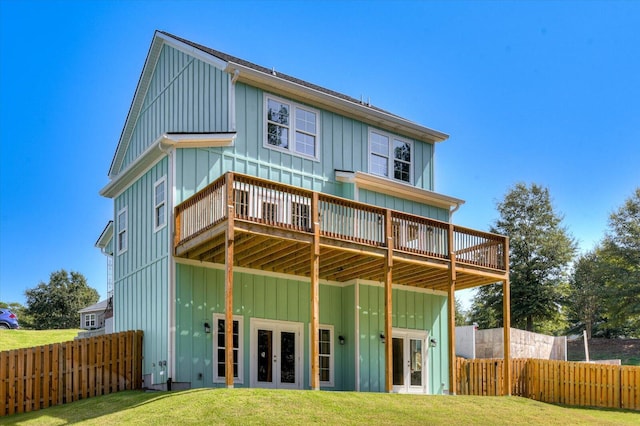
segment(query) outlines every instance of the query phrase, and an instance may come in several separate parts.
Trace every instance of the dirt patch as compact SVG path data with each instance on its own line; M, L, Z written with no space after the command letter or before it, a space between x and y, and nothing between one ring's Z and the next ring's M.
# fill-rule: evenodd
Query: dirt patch
M640 339L615 339L596 338L588 340L588 344L590 359L596 360L609 359L620 359L623 365L640 365ZM585 361L584 340L581 338L573 340L569 340L567 343L568 361Z

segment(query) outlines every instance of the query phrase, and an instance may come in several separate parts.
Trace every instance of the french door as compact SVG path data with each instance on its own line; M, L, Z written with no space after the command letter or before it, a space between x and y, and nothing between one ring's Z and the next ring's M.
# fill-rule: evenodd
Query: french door
M303 324L291 322L251 319L251 387L302 389L302 342Z
M393 359L392 364L393 391L403 393L428 393L427 378L427 370L428 366L427 359L428 352L427 347L428 332L412 330L398 330L394 329L392 333L392 355Z

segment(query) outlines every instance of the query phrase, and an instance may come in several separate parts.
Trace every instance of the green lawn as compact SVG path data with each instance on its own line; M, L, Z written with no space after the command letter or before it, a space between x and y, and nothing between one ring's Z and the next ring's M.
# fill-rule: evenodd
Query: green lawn
M0 351L24 348L62 342L67 341L74 340L78 333L79 329L51 330L8 330L0 329Z
M26 425L60 425L74 423L93 425L143 424L164 425L201 424L264 424L279 425L322 424L334 425L363 424L382 424L421 425L430 424L483 425L578 424L609 425L640 425L640 412L570 408L541 403L524 398L514 397L431 396L370 393L311 391L282 391L258 389L198 389L178 392L152 392L130 391L88 399L31 413L18 414L2 418L0 423Z

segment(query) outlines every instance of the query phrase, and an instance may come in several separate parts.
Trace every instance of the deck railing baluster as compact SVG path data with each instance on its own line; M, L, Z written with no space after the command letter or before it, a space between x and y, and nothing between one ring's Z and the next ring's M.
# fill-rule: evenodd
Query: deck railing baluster
M234 173L233 195L236 219L260 223L275 227L303 232L312 232L313 226L310 220L310 204L313 191ZM325 194L319 192L320 236L381 247L387 243L384 229L384 209L374 206ZM226 219L226 174L218 179L179 205L175 207L176 233L176 247L196 237ZM447 260L448 223L415 215L393 211L392 215L394 250ZM457 262L501 270L505 270L504 259L505 237L454 225L453 244Z

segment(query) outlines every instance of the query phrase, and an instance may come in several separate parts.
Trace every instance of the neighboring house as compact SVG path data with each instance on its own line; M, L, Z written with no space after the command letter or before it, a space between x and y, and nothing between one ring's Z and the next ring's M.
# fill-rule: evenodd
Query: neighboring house
M105 324L105 312L107 308L108 304L108 300L104 300L80 310L79 312L80 316L80 328L86 330L93 330L103 328Z
M452 225L451 215L464 201L434 192L434 149L448 136L344 95L216 51L163 32L155 33L109 172L110 181L99 193L114 200L113 223L108 226L96 245L113 258L113 289L114 331L143 329L145 384L179 383L188 387L260 387L434 393L455 392L453 291L498 282L508 285L506 237Z

